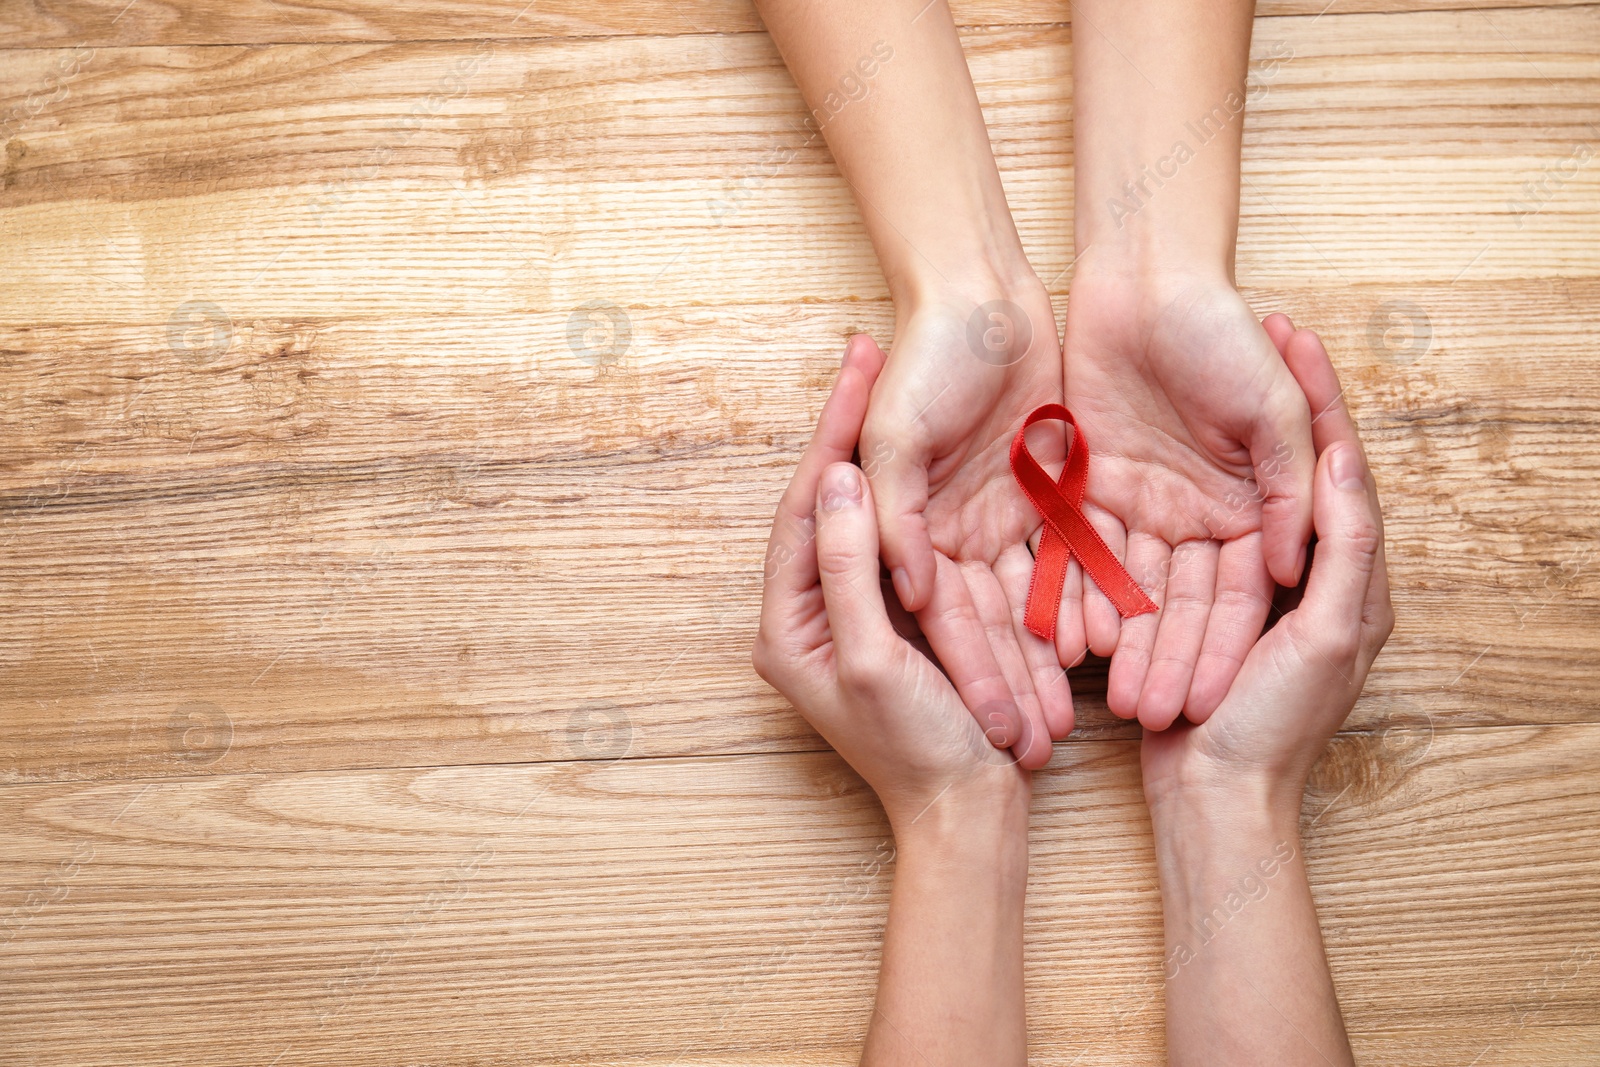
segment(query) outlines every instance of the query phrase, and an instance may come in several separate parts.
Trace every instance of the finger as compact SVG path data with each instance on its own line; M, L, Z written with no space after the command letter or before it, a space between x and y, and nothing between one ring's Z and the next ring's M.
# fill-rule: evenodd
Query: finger
M1262 549L1270 573L1281 584L1292 587L1300 582L1311 529L1311 486L1315 463L1310 426L1311 413L1306 399L1290 374L1275 373L1276 384L1271 388L1249 433L1248 442L1257 490L1261 495Z
M780 505L791 516L808 517L813 511L817 487L823 471L834 462L850 462L864 425L871 389L885 365L885 356L869 336L862 334L852 337L847 345L839 374L818 418L816 427Z
M902 405L890 401L868 419L862 433L862 465L873 488L880 531L883 561L890 571L896 594L908 611L920 611L928 605L936 578L937 562L925 513L929 498L928 470L932 446L920 411L912 414Z
M814 505L822 472L833 462L849 462L861 432L872 387L884 365L883 353L864 335L858 335L848 344L840 372L818 419L817 426L780 501L768 545L764 575L767 594L764 605L776 597L810 590L817 580L814 546Z
M1344 399L1344 391L1329 357L1317 334L1309 330L1300 330L1293 333L1287 341L1283 353L1285 362L1305 395L1310 410L1313 445L1319 454L1335 441L1346 441L1359 446L1359 436Z
M1088 645L1084 627L1083 606L1083 574L1076 557L1069 557L1058 608L1055 641L1057 661L1061 667L1070 668L1079 665L1088 653ZM1028 544L1035 557L1045 528L1041 528L1030 537ZM1023 591L1024 601L1031 586L1031 573L1028 585ZM1012 590L1007 586L1008 595L1012 595Z
M1110 664L1107 687L1107 705L1117 716L1134 719L1138 712L1140 695L1150 663L1161 611L1122 620L1119 637ZM1159 538L1141 532L1128 535L1127 569L1160 609L1165 595L1166 573L1171 557L1171 548Z
M816 501L817 524L815 550L828 621L841 676L847 676L851 665L859 665L866 671L881 670L888 649L897 642L878 583L879 574L877 529L866 482L859 469L848 463L833 463L826 468L820 481Z
M1194 540L1181 543L1173 549L1150 665L1138 699L1138 717L1142 725L1154 729L1165 729L1181 714L1188 695L1215 598L1219 542Z
M1057 654L1058 644L1054 646L1026 629L1025 606L1033 568L1033 559L1023 546L1018 545L1002 552L993 569L1009 604L1012 626L1023 655L1049 738L1053 741L1065 738L1074 726L1074 712L1068 680Z
M1010 604L993 569L980 561L969 561L960 565L976 610L985 627L991 648L1021 712L1022 735L1012 749L1019 765L1028 770L1038 769L1048 763L1051 753L1051 743L1037 695L1034 691L1031 674L1016 636Z
M1285 360L1305 394L1312 412L1313 443L1319 455L1333 443L1343 441L1355 446L1365 454L1357 429L1344 398L1344 391L1324 346L1316 332L1301 329L1293 334L1286 345ZM1375 482L1368 474L1369 496L1382 532L1382 519ZM1388 584L1381 546L1377 578L1386 590Z
M1123 621L1115 606L1086 574L1080 578L1082 595L1085 636L1089 650L1098 656L1110 657L1117 647ZM1081 510L1119 562L1125 560L1128 543L1128 536L1125 527L1113 514L1086 502Z
M1379 540L1373 574L1369 587L1363 613L1363 646L1358 668L1363 673L1370 669L1373 661L1393 631L1396 621L1390 593L1390 585L1387 573L1385 544L1381 508L1378 503L1369 466L1368 477L1372 512L1376 520Z
M848 341L841 363L841 367L852 367L860 371L868 380L869 387L874 384L886 365L887 356L870 335L864 334L854 334Z
M1267 316L1262 322L1263 328L1283 358L1288 362L1288 350L1290 338L1297 332L1290 317L1282 313L1274 313ZM1305 554L1304 546L1297 552L1292 585L1297 585L1299 578L1303 573Z
M1214 599L1183 714L1195 724L1203 723L1222 702L1249 652L1259 638L1271 607L1273 584L1260 551L1260 533L1253 533L1222 544L1218 554Z
M890 622L897 635L920 653L931 662L936 662L936 656L916 620L914 615L906 611L899 601L887 576L880 567L879 579L880 593L884 598Z
M1084 604L1085 582L1082 569L1076 558L1072 556L1067 565L1057 625L1055 646L1057 661L1060 666L1070 668L1080 664L1088 653L1088 641L1085 625Z
M1363 614L1382 542L1381 527L1371 495L1367 464L1357 443L1338 440L1330 444L1319 459L1315 492L1315 523L1318 545L1304 598L1294 612L1298 626L1337 666L1354 665L1362 644Z
M1262 322L1263 328L1282 355L1289 337L1295 331L1292 321L1287 315L1280 312L1268 315Z
M936 572L928 605L916 614L917 620L952 684L993 745L1007 749L1022 739L1022 715L1013 692L1000 667L988 634L957 564L941 554L935 554Z
M1315 446L1320 453L1340 442L1355 447L1365 456L1353 419L1344 400L1344 392L1324 346L1314 331L1302 330L1292 334L1285 345L1284 358L1306 395L1312 411L1312 429ZM1369 469L1366 476L1368 502L1379 538L1372 579L1367 594L1366 619L1377 639L1364 642L1367 665L1392 628L1393 620L1383 540L1383 523L1375 482Z

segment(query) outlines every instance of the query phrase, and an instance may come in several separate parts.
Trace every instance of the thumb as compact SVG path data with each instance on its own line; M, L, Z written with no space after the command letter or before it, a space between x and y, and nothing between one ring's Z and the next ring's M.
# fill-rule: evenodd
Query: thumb
M861 464L871 485L882 543L883 562L889 568L898 599L908 611L917 612L928 605L935 580L936 560L925 512L929 498L927 447L916 443L897 426L884 426L869 418L862 437Z
M899 601L910 612L920 611L928 605L934 587L937 561L925 515L929 497L928 471L932 449L922 411L913 411L915 384L900 380L889 368L868 412L860 440L860 463L871 487L882 545L882 559L889 569ZM881 353L875 342L864 334L853 339Z
M1340 440L1325 449L1316 472L1315 497L1315 525L1319 540L1304 599L1294 613L1304 619L1304 632L1320 645L1332 646L1326 653L1335 662L1355 659L1362 638L1363 612L1382 542L1381 525L1370 489L1368 467L1358 443Z
M1249 447L1255 480L1262 497L1262 552L1269 572L1278 585L1296 587L1302 575L1313 518L1312 485L1316 467L1308 403L1286 365L1282 367L1280 387L1274 390L1252 432Z
M861 678L883 669L886 649L899 641L889 620L879 581L878 536L870 496L863 473L849 463L834 463L823 474L816 502L816 547L818 566L828 621L841 674Z

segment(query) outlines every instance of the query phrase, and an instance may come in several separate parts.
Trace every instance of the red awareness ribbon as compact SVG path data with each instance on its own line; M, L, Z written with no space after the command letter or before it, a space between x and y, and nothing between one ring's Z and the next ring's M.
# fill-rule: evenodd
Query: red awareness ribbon
M1025 611L1025 626L1037 635L1053 642L1069 557L1076 556L1084 570L1125 619L1158 610L1083 515L1081 507L1087 480L1089 449L1085 435L1066 406L1052 403L1039 407L1028 416L1011 445L1010 458L1013 476L1046 523L1039 545ZM1026 430L1040 421L1061 420L1074 428L1059 481L1054 481L1027 449Z

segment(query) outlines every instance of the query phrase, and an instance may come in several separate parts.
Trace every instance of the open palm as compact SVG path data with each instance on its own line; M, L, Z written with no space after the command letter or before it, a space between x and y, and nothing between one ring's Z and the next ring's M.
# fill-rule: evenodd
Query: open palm
M1159 293L1089 273L1075 280L1067 313L1066 402L1083 428L1092 454L1084 512L1162 611L1125 620L1074 564L1068 576L1056 649L1062 663L1076 662L1084 648L1113 656L1106 700L1115 713L1161 730L1182 713L1200 722L1219 705L1265 622L1275 581L1290 586L1298 581L1310 528L1310 484L1314 466L1307 401L1264 329L1238 292L1223 280L1168 280Z
M1268 319L1272 337L1318 416L1312 432L1321 467L1315 493L1317 546L1304 595L1251 650L1228 697L1201 726L1146 733L1141 749L1145 791L1154 804L1210 781L1230 787L1255 779L1265 793L1277 788L1295 811L1313 763L1356 702L1371 665L1395 624L1384 553L1382 519L1375 488L1336 373L1319 338L1310 330L1295 331L1286 316Z
M899 325L887 365L875 387L859 452L877 504L883 554L900 601L911 611L965 703L986 727L999 720L1014 724L1004 733L1022 765L1032 770L1048 761L1051 739L1065 736L1073 726L1070 693L1053 649L1024 628L1022 616L1033 563L1026 544L1042 520L1016 489L1008 463L1011 438L1032 408L1061 398L1060 348L1048 297L1041 288L1022 302L955 302L916 311ZM1049 448L1040 447L1041 459L1051 459Z

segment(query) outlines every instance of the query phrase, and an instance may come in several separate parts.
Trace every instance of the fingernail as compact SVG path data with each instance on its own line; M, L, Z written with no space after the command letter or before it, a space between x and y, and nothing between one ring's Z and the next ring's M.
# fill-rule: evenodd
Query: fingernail
M1357 447L1350 445L1343 445L1336 449L1330 461L1330 472L1335 485L1343 489L1365 489L1365 465Z
M892 582L897 595L904 605L914 601L914 589L908 571L902 567L897 567L892 570Z
M860 476L854 467L846 467L830 474L828 486L824 492L822 502L824 508L829 511L836 511L848 505L853 505L860 502L862 493Z
M847 343L841 358L841 368L848 365L850 356L854 346L853 338Z

